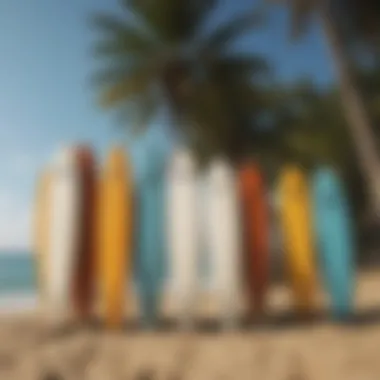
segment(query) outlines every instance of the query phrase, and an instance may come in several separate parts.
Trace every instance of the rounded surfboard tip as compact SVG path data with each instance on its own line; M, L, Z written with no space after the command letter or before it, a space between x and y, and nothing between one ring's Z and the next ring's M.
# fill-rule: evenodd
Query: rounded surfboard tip
M249 161L241 165L239 169L240 185L244 183L244 187L248 189L255 189L263 186L263 176L262 171L260 167L257 163L253 161Z
M93 165L94 161L95 161L94 156L94 149L89 145L83 144L79 144L81 145L76 146L76 154L79 161L84 165Z
M303 182L305 175L304 171L301 166L293 164L288 164L284 166L280 172L280 180L297 185L301 182Z
M112 173L116 172L118 173L122 173L126 171L128 167L127 164L127 156L126 152L124 148L120 146L113 146L108 152L105 164L105 172L108 173Z
M209 178L211 182L214 182L214 180L217 184L219 181L224 182L222 181L227 181L229 182L233 180L233 171L228 161L222 158L215 158L210 164L210 169Z
M57 152L54 157L53 162L54 168L56 167L60 168L61 167L71 167L75 165L76 163L76 147L74 146L62 146Z
M172 164L175 168L179 170L190 171L194 171L195 169L195 161L194 157L192 153L189 149L185 148L176 148L172 153Z
M338 173L334 168L326 166L322 166L315 169L312 175L312 179L313 187L315 186L320 188L321 186L324 187L339 186L340 182L340 177Z

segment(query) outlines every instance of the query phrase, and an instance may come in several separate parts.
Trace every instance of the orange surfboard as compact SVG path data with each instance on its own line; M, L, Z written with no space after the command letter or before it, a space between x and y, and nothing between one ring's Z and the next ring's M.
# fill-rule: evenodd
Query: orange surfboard
M131 270L132 240L132 192L131 171L128 166L124 151L121 147L114 147L109 153L99 184L98 234L99 248L97 275L99 275L100 294L102 310L105 317L106 325L112 328L120 327L123 321L124 313L126 284Z
M76 158L78 162L80 186L80 211L79 236L78 248L73 283L73 302L74 310L80 318L86 318L90 315L93 300L94 292L95 237L96 215L96 177L95 158L91 149L86 146L78 146L76 154Z
M45 171L40 177L38 183L35 203L34 220L34 250L36 261L36 266L38 290L42 300L46 291L47 262L49 254L48 250L49 244L49 231L50 233L49 224L50 191L51 185L51 176L49 171Z
M246 163L241 168L239 172L239 184L243 223L244 258L245 278L248 290L250 309L250 313L256 312L260 313L264 311L265 307L265 298L268 286L269 268L269 212L266 197L266 191L264 181L260 170L256 164L252 163Z
M311 214L309 187L306 175L302 169L295 165L284 167L281 172L278 184L280 199L280 213L286 258L286 262L290 279L290 283L294 296L296 309L302 314L309 314L315 307L316 302L317 268L314 250L314 243L313 228Z

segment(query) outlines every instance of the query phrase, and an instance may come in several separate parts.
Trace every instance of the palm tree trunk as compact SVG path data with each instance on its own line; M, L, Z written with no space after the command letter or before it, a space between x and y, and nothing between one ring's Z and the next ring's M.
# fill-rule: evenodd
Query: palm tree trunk
M367 111L362 98L354 82L354 78L341 36L330 12L329 4L330 0L325 0L320 2L319 14L324 32L326 37L335 66L341 93L342 104L345 111L348 124L361 169L365 178L367 179L371 198L371 206L374 207L374 211L380 211L380 162L377 154L376 141Z

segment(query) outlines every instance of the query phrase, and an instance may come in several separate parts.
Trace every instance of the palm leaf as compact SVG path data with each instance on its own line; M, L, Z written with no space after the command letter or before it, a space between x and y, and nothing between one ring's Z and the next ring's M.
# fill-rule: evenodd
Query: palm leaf
M115 38L101 41L94 45L93 52L96 57L108 57L112 58L121 57L132 57L132 59L134 55L140 54L140 55L148 53L158 48L156 44L143 36L134 30L129 31L119 35Z
M302 34L306 32L309 25L310 25L310 21L313 10L314 10L315 2L314 0L290 0L291 19L292 37L297 38Z
M158 1L144 0L124 0L123 4L142 20L146 27L168 44L183 42L192 38L202 22L217 3L217 0L162 0Z
M96 13L91 19L91 25L97 30L103 34L106 38L94 45L94 52L96 56L106 56L131 55L137 52L144 52L157 46L157 42L147 33L143 29L133 25L127 19L119 18L108 14Z
M262 77L269 74L269 66L266 60L254 55L233 55L235 56L218 57L208 65L210 72L223 78L227 78L233 82L241 80L247 82L248 82L255 76L260 76Z
M154 67L150 66L143 66L135 67L129 76L120 77L120 81L116 80L118 73L115 73L115 80L112 81L103 92L100 101L101 105L106 108L112 107L136 97L150 89L153 83L155 72Z
M154 118L157 114L160 107L160 103L157 94L153 91L149 91L138 96L132 101L127 101L123 103L118 116L118 123L122 126L129 125L131 130L133 134L140 134L145 132L149 124Z
M264 15L262 11L255 10L255 11L247 13L235 18L231 21L226 22L225 24L217 28L212 34L202 41L202 49L203 53L207 55L214 54L221 51L224 51L227 43L239 37L245 33L252 28L256 28L262 24L264 19Z
M100 69L90 76L90 80L91 84L97 87L108 86L119 83L123 82L127 78L132 75L135 68L134 63L127 60L118 63L102 69Z
M122 34L128 29L128 21L122 18L114 17L116 16L106 13L94 13L90 18L90 26L104 34L104 33L113 36L117 35Z

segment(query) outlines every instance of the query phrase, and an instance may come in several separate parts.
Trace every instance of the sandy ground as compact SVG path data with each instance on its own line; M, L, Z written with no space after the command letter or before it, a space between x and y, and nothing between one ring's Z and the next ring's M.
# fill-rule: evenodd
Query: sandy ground
M51 328L45 323L38 311L15 315L3 316L0 320L0 379L35 380L85 380L168 379L172 380L189 379L208 379L313 380L361 380L380 380L380 273L361 274L358 280L356 315L355 322L344 325L332 323L324 311L323 295L320 300L321 312L311 321L300 321L290 314L289 295L286 288L274 287L270 294L271 306L270 314L265 323L241 327L237 332L221 331L212 322L200 324L194 333L179 332L170 324L164 325L159 331L153 332L142 331L133 324L127 324L122 332L106 331L98 324L82 327L72 325ZM204 299L201 311L208 315L212 314L212 305L209 299Z

